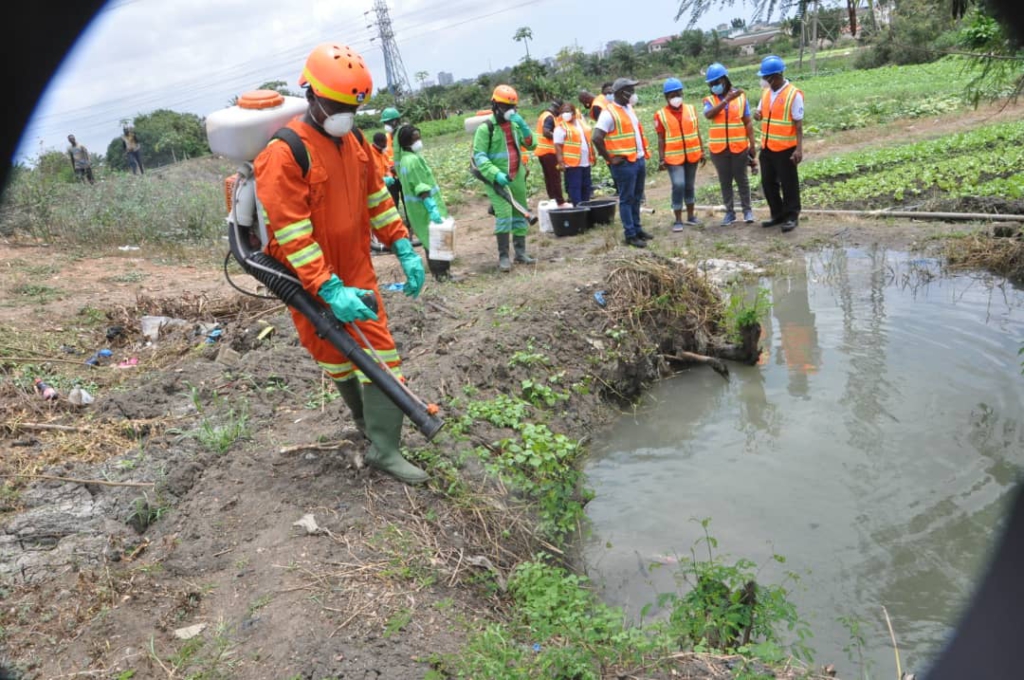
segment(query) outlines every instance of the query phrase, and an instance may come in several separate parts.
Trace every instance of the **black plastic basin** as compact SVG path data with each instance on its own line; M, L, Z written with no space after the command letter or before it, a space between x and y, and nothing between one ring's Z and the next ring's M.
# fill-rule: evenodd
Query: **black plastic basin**
M611 198L599 198L581 202L578 207L585 207L589 208L588 219L588 228L596 224L611 224L614 220L616 210L618 203L617 199Z
M574 207L572 208L565 208L553 209L548 212L551 221L554 233L558 237L573 236L582 233L588 226L588 215L590 211L588 207Z

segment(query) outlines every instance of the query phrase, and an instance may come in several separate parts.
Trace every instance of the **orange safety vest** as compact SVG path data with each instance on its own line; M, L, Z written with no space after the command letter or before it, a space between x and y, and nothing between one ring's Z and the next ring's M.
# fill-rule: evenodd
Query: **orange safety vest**
M591 105L589 112L592 118L596 118L593 114L594 107L598 107L603 110L608 108L608 100L605 94L598 94L594 99Z
M792 103L797 93L802 96L802 92L788 82L776 96L774 105L771 104L770 87L763 90L760 109L762 117L761 124L762 137L761 142L762 147L772 151L783 151L797 146L796 123L792 119Z
M747 106L747 99L745 94L741 94L734 100L721 109L717 115L711 120L709 131L709 151L714 154L721 153L728 149L731 153L739 153L745 151L750 147L743 118L743 114ZM704 98L704 103L715 107L724 100L716 95L712 95Z
M567 133L563 146L563 166L568 167L578 167L582 160L582 147L585 142L588 148L590 165L593 165L596 157L592 142L592 135L591 128L583 121L576 117L583 129L582 137L575 123L559 120L558 125Z
M378 150L376 146L370 144L370 148L373 158L374 164L377 169L378 175L382 178L391 174L390 169L391 166L387 158L387 149Z
M624 108L617 104L609 105L606 109L612 117L614 122L614 130L605 136L605 147L609 155L616 156L624 156L630 162L636 161L639 153L636 143L636 132L633 127L631 119L625 112ZM643 155L645 159L650 156L646 137L643 132L643 128L638 119L637 123L643 146Z
M535 138L537 141L534 153L537 158L548 155L553 155L555 151L553 140L549 139L544 136L544 123L547 118L554 117L550 111L543 111L539 116L537 121Z
M666 165L679 165L697 162L702 158L703 154L698 133L698 126L694 107L689 104L682 104L682 122L671 108L667 106L655 113L655 118L661 125L665 132L665 155L663 160Z
M386 145L384 151L384 155L387 161L388 167L389 169L394 166L393 137L393 133L386 133Z

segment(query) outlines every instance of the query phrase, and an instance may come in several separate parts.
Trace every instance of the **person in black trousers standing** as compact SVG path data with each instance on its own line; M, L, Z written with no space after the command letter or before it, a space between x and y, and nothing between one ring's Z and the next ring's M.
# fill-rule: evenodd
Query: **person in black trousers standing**
M763 59L758 74L761 79L762 97L753 119L761 122L761 148L760 155L762 188L771 212L771 219L763 222L761 227L770 228L778 225L784 233L797 228L801 208L798 167L802 159L804 101L802 92L784 77L785 65L779 56L770 55Z

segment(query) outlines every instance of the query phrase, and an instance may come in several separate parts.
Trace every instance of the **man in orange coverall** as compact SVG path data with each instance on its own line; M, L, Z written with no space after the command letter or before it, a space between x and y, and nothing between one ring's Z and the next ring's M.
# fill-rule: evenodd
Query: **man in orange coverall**
M357 107L372 96L372 77L361 56L350 48L332 43L319 44L309 56L299 80L309 104L307 112L286 125L300 137L310 160L305 177L288 143L274 139L254 160L258 199L265 209L270 240L266 251L294 271L306 290L318 296L361 346L364 341L349 327L355 323L382 359L400 377L400 359L390 332L370 256L370 231L398 257L406 277L405 294L417 297L424 280L423 265L407 237L407 231L376 166L370 146L353 124ZM408 484L426 481L427 474L401 457L400 443L404 414L328 341L317 336L313 323L295 311L291 312L301 343L334 381L359 427L372 443L366 462ZM359 297L369 292L376 296L379 311L375 314Z

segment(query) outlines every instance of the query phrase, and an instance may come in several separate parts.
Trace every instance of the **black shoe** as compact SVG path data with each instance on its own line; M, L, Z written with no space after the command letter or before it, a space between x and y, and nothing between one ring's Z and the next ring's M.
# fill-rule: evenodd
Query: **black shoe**
M773 219L762 221L760 225L764 228L770 228L778 225L782 223L782 220Z
M794 218L784 222L781 226L781 231L784 233L791 231L798 226L798 218Z
M655 239L653 235L645 231L645 230L641 228L636 232L636 237L648 241Z
M415 248L416 247L420 247L423 245L421 241L414 235L411 235L410 240L411 245Z
M630 238L626 238L625 244L637 248L647 248L647 242L637 235Z

